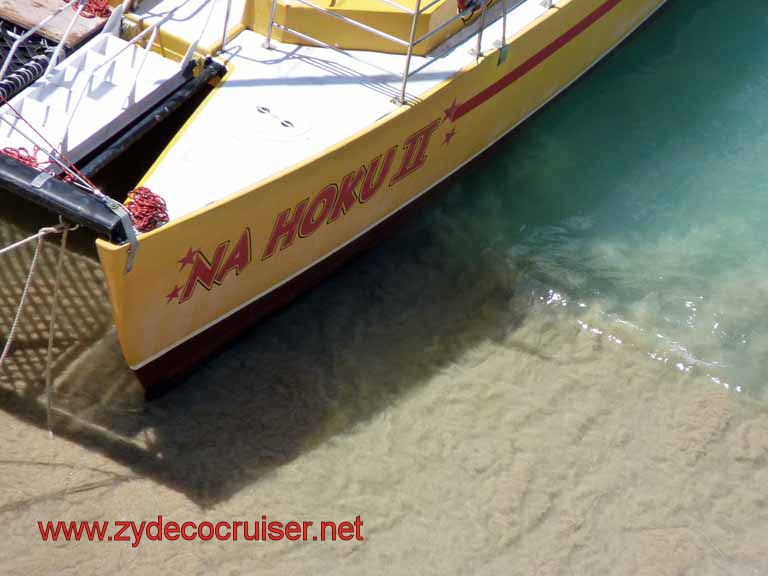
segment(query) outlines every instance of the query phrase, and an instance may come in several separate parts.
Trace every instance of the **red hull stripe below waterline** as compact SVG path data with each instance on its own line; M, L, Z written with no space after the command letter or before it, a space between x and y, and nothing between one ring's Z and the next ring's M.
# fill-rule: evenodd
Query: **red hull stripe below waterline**
M601 5L558 38L553 41L516 68L487 88L463 103L457 105L451 116L451 120L457 120L497 94L524 76L550 57L586 30L619 4L623 0L608 0Z

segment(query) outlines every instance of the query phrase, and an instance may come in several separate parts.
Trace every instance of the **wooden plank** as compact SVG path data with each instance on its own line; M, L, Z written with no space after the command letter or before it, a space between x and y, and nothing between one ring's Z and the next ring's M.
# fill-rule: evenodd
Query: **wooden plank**
M30 29L61 7L63 0L0 0L0 18L9 21L26 29ZM81 16L74 25L66 42L66 46L73 47L102 27L107 18L85 18ZM39 31L40 35L59 43L75 13L73 9L67 8L49 22Z

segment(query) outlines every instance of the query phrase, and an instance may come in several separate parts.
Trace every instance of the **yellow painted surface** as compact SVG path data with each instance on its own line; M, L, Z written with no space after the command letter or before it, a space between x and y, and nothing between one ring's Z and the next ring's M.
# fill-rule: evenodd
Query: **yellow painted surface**
M319 12L310 7L291 0L278 2L276 21L298 31L340 48L405 53L407 48ZM311 0L317 5L406 41L409 39L413 16L392 6L376 0ZM443 0L428 9L418 17L416 39L444 23L457 14L456 0ZM420 55L426 54L464 26L460 18L444 30L416 46L413 53ZM248 22L248 27L260 33L266 33L270 2L254 1L253 6L253 20ZM276 40L289 43L310 44L289 33L276 28L273 33ZM397 3L411 10L415 9L416 0L405 0ZM432 0L424 0L422 6L429 6Z
M190 45L188 39L179 36L170 32L165 28L161 27L153 45L152 50L163 56L172 60L181 61L185 55ZM127 14L124 20L123 38L129 39L137 35L150 25L133 14ZM209 45L198 45L194 53L201 57L215 55L221 49L221 39ZM244 17L241 22L230 30L227 35L227 41L231 40L246 29ZM143 46L145 41L141 40Z
M293 0L278 0L274 21L331 45L344 49L369 50L396 53L406 53L406 48L396 43L332 17ZM406 41L409 39L413 15L378 0L310 0L317 5ZM428 7L418 18L416 39L451 19L457 12L455 0L442 0L429 7L432 0L424 0L422 5ZM230 40L246 28L266 35L271 5L269 0L253 0L246 4L244 12L240 17L240 25L227 35ZM181 37L161 27L153 49L165 57L181 61L190 44L190 39ZM459 19L440 32L418 44L414 49L414 54L421 55L428 53L466 25ZM273 38L281 42L304 45L311 44L290 33L274 27ZM126 36L131 37L147 26L137 15L129 14L125 17L129 24ZM196 51L201 56L212 55L220 49L221 41L212 44L197 46ZM413 11L416 0L405 0L397 3ZM232 23L236 21L237 15L231 15ZM473 17L478 18L479 11Z
M513 39L508 58L500 65L496 50L425 96L421 102L382 119L370 128L305 163L140 237L140 247L132 272L124 274L128 248L98 241L99 255L107 277L117 329L126 360L135 369L308 268L400 208L491 144L575 79L654 10L664 0L623 0L559 51L454 122L445 113L453 104L462 105L519 67L599 7L605 0L572 0L550 11ZM384 186L365 203L357 202L332 222L322 224L304 239L297 234L292 244L263 259L265 249L280 214L319 197L329 185L341 185L344 178L381 155L380 163L391 148L395 147L394 158ZM187 300L165 298L178 286L182 288L189 279L191 267L180 262L189 251L198 251L212 264L218 248L227 260L247 229L249 237L250 263L206 287L198 283ZM423 166L398 181L392 179L405 159L408 138L426 126L435 126ZM446 144L446 135L453 131L453 137Z

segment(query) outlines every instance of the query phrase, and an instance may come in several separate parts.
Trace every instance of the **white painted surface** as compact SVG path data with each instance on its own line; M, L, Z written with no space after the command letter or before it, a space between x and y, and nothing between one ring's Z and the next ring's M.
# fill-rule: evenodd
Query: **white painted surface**
M52 145L64 153L69 160L75 162L118 131L182 81L178 64L109 34L101 34L54 68L52 76L42 78L11 100L11 104L27 122L22 121L12 109L6 108L0 116L0 147L23 148L32 152L36 144L42 149L36 158L41 162L48 161L48 155L42 151L50 149L28 125L32 126ZM132 105L128 99L135 85Z
M400 72L404 69L405 57L401 55L358 51L354 53L358 60L330 49L273 43L273 50L263 49L264 36L245 30L227 45L227 56L233 70L231 74L148 178L146 185L166 200L170 217L174 219L269 177L275 173L305 160L363 129L400 106L392 100L400 93ZM433 55L413 58L408 89L409 96L419 96L473 62L476 37L469 26L466 32ZM507 38L515 34L547 10L539 0L527 0L508 13ZM485 28L482 49L488 52L501 37L501 19ZM282 126L283 121L291 122L292 127Z

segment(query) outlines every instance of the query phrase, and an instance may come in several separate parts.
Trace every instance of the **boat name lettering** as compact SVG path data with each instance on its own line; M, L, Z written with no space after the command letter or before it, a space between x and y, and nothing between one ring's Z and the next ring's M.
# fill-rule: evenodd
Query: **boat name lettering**
M251 263L251 240L250 229L246 227L234 245L230 248L231 241L228 240L219 244L214 250L210 260L201 249L194 249L190 247L184 257L178 261L181 271L189 266L189 273L182 285L175 285L171 292L165 296L168 304L174 301L182 303L190 299L198 285L209 291L216 285L221 285L232 270L237 276Z
M262 256L262 260L268 259L276 252L290 247L297 237L306 238L310 236L325 224L330 224L349 212L356 204L364 204L376 195L383 187L393 167L398 151L402 148L402 153L397 170L388 182L388 187L393 186L420 169L426 163L429 144L434 133L441 121L437 118L404 140L402 146L395 145L372 158L368 163L345 175L339 183L335 182L327 185L314 195L303 199L295 206L279 213Z

